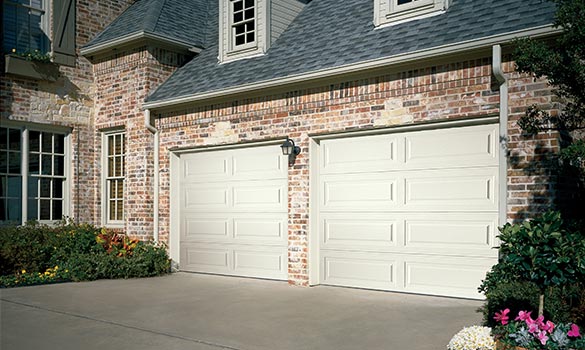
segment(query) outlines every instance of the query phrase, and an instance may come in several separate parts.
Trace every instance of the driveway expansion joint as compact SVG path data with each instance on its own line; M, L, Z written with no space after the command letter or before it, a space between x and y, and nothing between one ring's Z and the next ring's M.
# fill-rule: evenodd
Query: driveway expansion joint
M218 344L206 341L168 333L139 327L112 321L100 319L88 316L48 308L36 305L29 304L6 299L0 297L0 301L31 308L44 311L63 315L71 317L79 318L125 328L131 329L156 335L178 339L214 347L219 349L232 350L245 350L240 348L235 348L230 346Z

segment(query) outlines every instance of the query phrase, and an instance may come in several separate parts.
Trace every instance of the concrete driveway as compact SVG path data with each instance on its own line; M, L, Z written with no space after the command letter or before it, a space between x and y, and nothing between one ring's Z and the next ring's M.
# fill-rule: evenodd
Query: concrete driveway
M322 350L367 349L430 350L445 349L450 338L465 325L479 324L481 317L475 310L483 304L475 301L320 286L311 288L292 287L282 282L182 273L148 279L110 280L82 283L71 283L0 290L1 305L0 346L2 350L25 349L93 350L120 349L182 349L205 350L232 349L245 350L268 349L318 349Z

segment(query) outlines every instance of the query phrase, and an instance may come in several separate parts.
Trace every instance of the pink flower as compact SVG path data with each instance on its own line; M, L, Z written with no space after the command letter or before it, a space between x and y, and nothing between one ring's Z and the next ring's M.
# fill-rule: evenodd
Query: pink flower
M531 322L533 323L527 323L529 328L528 329L529 333L534 334L538 333L540 330L538 324L535 322Z
M515 321L519 321L517 320L523 321L527 321L525 320L530 319L531 313L531 311L520 311L518 315L515 319Z
M567 334L570 337L577 337L575 338L581 337L580 333L579 328L576 324L572 324L571 327L571 328Z
M506 325L507 324L509 320L509 316L507 315L510 311L510 309L506 309L495 313L494 320L501 322L502 325Z
M549 321L546 321L546 323L543 328L543 330L547 331L548 333L552 333L554 329L555 326L553 322Z
M537 336L542 345L545 345L548 339L549 339L547 335L546 336L546 331L540 331Z

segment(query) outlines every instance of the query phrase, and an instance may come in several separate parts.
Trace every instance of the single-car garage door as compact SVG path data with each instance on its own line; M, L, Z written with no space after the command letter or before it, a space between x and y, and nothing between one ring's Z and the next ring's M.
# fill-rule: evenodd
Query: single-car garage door
M482 125L432 130L322 140L320 148L319 189L319 248L320 282L325 284L475 298L480 297L477 288L486 271L497 261L497 252L494 248L498 221L498 125Z
M276 279L287 279L287 165L278 145L185 154L181 155L180 196L180 268L185 271L202 272Z

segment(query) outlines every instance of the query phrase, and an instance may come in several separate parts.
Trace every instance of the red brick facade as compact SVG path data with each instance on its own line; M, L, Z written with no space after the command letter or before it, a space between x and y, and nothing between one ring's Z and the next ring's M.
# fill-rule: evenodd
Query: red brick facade
M160 239L168 243L170 232L170 149L237 143L291 137L303 149L295 165L289 169L289 227L289 283L308 285L309 185L309 135L468 118L479 118L499 115L500 94L492 74L490 57L479 56L445 64L425 64L402 69L363 73L357 78L337 79L307 86L295 86L283 92L254 93L254 97L242 96L177 108L156 116L156 125L160 130ZM61 67L62 77L55 83L27 80L5 75L1 77L2 119L72 127L72 170L70 215L84 222L102 224L101 178L101 145L102 131L124 128L127 139L125 198L125 229L128 234L146 239L153 236L153 135L145 128L142 101L187 59L184 55L148 46L141 46L90 62L79 56L77 68ZM548 152L558 149L557 135L545 134L530 138L522 136L516 122L530 104L538 104L555 113L559 108L546 82L515 73L509 58L503 66L509 80L509 108L508 216L510 220L528 217L552 205L554 183L546 161ZM78 1L78 47L83 45L121 12L131 1Z

